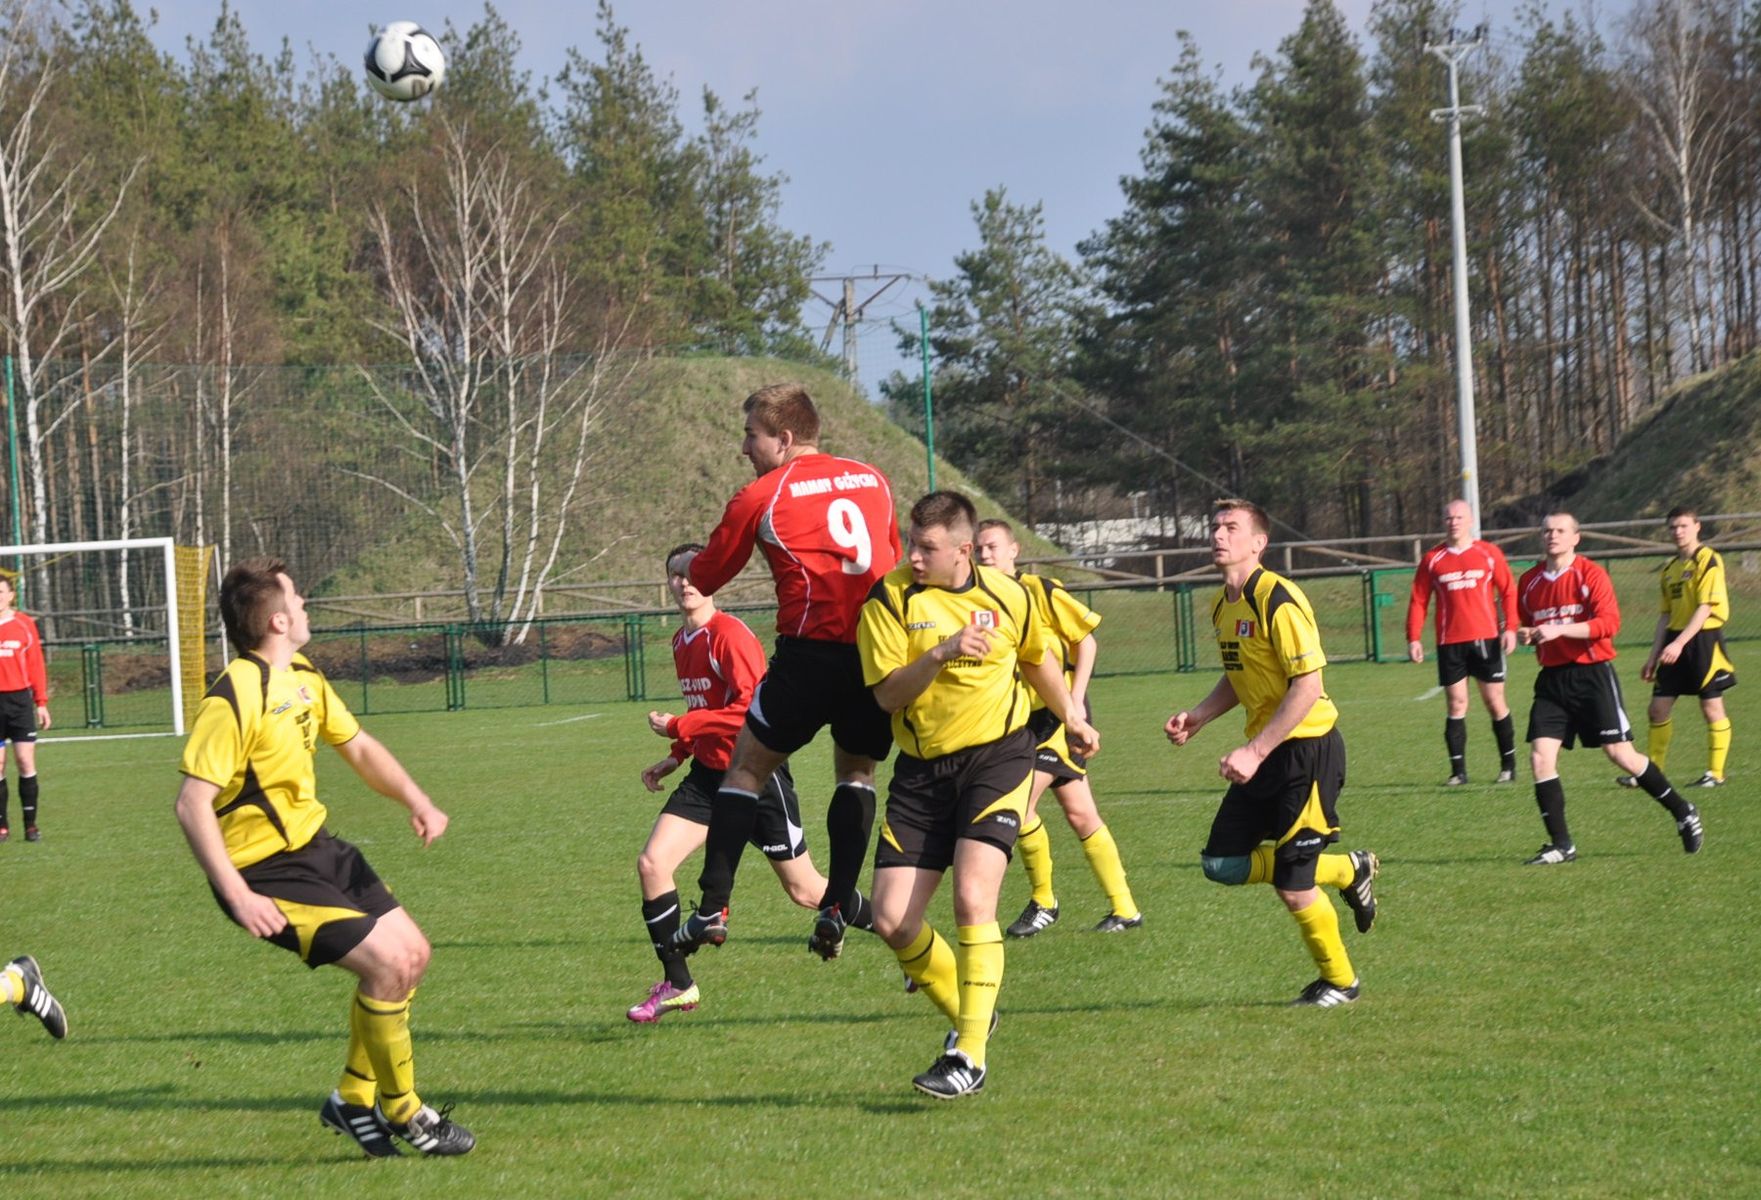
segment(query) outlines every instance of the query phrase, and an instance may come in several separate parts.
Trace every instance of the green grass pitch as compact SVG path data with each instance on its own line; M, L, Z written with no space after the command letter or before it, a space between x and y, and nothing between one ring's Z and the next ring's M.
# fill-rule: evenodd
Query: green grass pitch
M891 954L854 931L842 961L825 965L804 950L812 917L787 903L759 857L747 855L727 946L696 956L704 1006L640 1028L622 1016L659 974L642 933L633 863L659 802L636 777L663 749L636 704L383 716L369 722L454 818L446 838L422 852L394 806L368 794L333 754L319 765L335 832L360 844L436 944L414 1017L419 1089L476 1130L480 1146L465 1160L365 1162L315 1119L340 1067L350 980L248 939L216 909L174 823L177 748L170 739L44 748L44 842L0 846L0 956L33 952L71 1015L72 1037L56 1045L27 1020L0 1023L0 1193L19 1196L1156 1196L1732 1196L1761 1194L1761 1138L1755 1122L1761 946L1754 879L1761 846L1761 710L1742 686L1730 695L1737 736L1729 787L1694 795L1706 817L1706 850L1686 858L1666 814L1641 794L1615 789L1601 752L1568 753L1563 763L1580 862L1547 870L1518 865L1544 838L1528 784L1492 786L1495 752L1483 709L1470 713L1471 787L1447 791L1433 667L1349 664L1328 669L1350 755L1342 844L1380 853L1382 917L1371 935L1344 935L1365 985L1349 1009L1301 1012L1284 1007L1315 972L1271 890L1207 884L1196 862L1220 788L1215 762L1240 736L1238 712L1177 752L1159 724L1212 686L1213 673L1101 679L1093 697L1105 743L1093 779L1148 921L1136 934L1088 935L1105 908L1069 828L1050 810L1063 922L1029 943L1011 943L986 1093L946 1105L915 1094L908 1081L934 1059L946 1024L921 997L905 995ZM822 867L829 757L816 745L795 768ZM1686 782L1703 769L1703 730L1691 701L1678 707L1671 775ZM1533 667L1524 655L1511 686L1521 733ZM1635 654L1622 659L1633 719L1644 722ZM1007 923L1027 897L1017 865L1000 907ZM931 917L952 932L945 885ZM695 859L679 881L695 896Z

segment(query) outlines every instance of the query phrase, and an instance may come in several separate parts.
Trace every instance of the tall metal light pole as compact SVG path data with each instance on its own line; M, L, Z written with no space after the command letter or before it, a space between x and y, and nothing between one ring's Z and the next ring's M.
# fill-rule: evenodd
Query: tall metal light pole
M1474 537L1481 535L1481 519L1467 273L1465 213L1461 140L1462 117L1484 115L1483 106L1462 106L1459 99L1458 66L1462 59L1485 42L1483 25L1469 42L1452 39L1444 44L1426 44L1426 51L1446 63L1449 80L1449 107L1431 111L1430 118L1449 125L1452 205L1455 342L1462 497L1469 506Z

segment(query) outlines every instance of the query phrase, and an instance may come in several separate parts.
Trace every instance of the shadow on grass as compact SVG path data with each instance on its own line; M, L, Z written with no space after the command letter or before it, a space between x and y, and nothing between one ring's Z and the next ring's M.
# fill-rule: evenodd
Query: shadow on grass
M169 1171L210 1169L231 1170L267 1167L282 1168L358 1169L363 1156L356 1154L330 1159L315 1159L306 1155L287 1157L203 1157L61 1161L38 1161L16 1164L0 1163L0 1178L10 1177L97 1175L132 1172L158 1174Z
M8 1108L36 1106L56 1108L89 1108L115 1111L154 1110L180 1111L295 1112L309 1111L315 1118L322 1097L303 1096L257 1097L184 1095L175 1084L165 1084L96 1092L68 1092L39 1096L8 1097ZM248 1163L267 1162L274 1160L240 1160Z

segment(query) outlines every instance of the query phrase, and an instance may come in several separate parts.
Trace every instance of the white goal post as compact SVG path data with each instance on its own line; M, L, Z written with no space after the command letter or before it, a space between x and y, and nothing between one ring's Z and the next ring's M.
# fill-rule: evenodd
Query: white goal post
M104 551L158 551L147 557L162 564L164 593L165 633L169 670L171 733L181 736L185 733L184 678L180 623L179 575L175 540L167 537L0 546L0 566L9 567L18 560ZM53 617L54 613L43 614L27 594L20 597L19 608L41 621L45 615ZM201 646L191 648L199 655Z

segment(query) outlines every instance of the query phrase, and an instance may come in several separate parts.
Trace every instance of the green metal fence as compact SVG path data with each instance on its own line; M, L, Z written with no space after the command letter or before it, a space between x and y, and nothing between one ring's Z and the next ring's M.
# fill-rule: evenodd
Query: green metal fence
M680 618L676 612L653 610L611 615L548 618L531 623L518 643L519 626L484 628L454 622L317 630L305 652L322 668L350 707L362 714L645 701L663 709L680 701L669 645ZM1102 615L1096 677L1220 670L1209 614L1218 584L1205 580L1072 587L1073 595ZM57 726L66 731L170 727L168 668L164 638L50 644L49 676ZM1316 612L1324 648L1331 661L1403 662L1407 658L1404 625L1412 568L1377 568L1301 575L1297 580ZM1601 559L1614 579L1625 617L1617 644L1625 655L1642 655L1649 646L1657 613L1656 574L1662 555ZM1732 643L1761 638L1761 550L1727 554L1734 617L1728 628ZM768 646L774 638L774 607L740 607L734 609ZM217 638L208 648L211 673L224 661ZM1517 575L1531 564L1512 563Z

